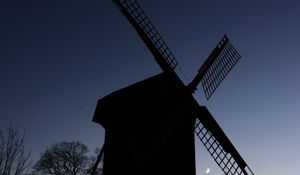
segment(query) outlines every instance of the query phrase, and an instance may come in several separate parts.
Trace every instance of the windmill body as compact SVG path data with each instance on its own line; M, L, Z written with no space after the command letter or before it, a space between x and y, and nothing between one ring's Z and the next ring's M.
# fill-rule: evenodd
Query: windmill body
M105 129L105 143L104 174L155 174L159 175L168 174L178 175L180 174L195 175L195 163L194 132L195 120L193 108L196 106L196 102L192 96L186 92L185 86L182 83L174 74L163 73L154 76L113 93L99 100L94 117L94 121L101 124Z
M102 125L105 129L104 153L103 170L105 175L131 174L136 175L147 174L166 175L164 174L177 175L195 175L195 154L194 135L198 137L212 157L226 175L254 175L250 169L216 121L205 106L200 106L192 96L200 81L208 100L226 76L238 61L241 57L231 44L226 35L222 38L218 44L213 50L199 70L193 81L185 86L174 71L178 63L168 47L154 26L139 5L135 0L112 0L115 4L130 22L153 55L156 61L163 71L162 73L114 92L99 100L94 114L93 121Z

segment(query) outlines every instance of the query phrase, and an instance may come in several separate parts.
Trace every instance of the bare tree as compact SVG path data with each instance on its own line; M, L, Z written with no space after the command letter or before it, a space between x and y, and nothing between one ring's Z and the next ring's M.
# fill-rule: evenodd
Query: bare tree
M104 145L105 145L104 143L101 149L100 148L96 148L94 154L96 155L92 155L90 158L90 170L89 168L88 174L93 175L103 175L103 163Z
M54 144L51 146L46 148L45 152L41 155L41 157L34 167L35 171L41 172L45 174L56 175L80 175L87 174L89 167L89 159L87 155L88 150L86 146L78 141L74 142L76 141L69 142L64 141L59 143Z
M29 164L29 161L30 153L25 151L24 140L24 138L25 134L20 135L19 130L18 128L14 128L11 124L5 131L0 130L0 174L3 175L20 175L26 172L28 168Z

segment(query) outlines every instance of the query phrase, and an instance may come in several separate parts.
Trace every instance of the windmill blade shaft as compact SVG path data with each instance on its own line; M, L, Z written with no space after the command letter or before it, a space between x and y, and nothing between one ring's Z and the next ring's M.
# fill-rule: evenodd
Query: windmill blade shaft
M136 30L139 35L150 50L158 64L159 64L163 71L168 72L172 72L176 67L178 63L174 56L154 26L139 5L135 0L113 0L113 1L116 5L126 17Z
M205 106L199 106L195 128L195 132L198 138L199 138L216 162L226 175L253 175L252 171L249 168L246 163L237 151L226 135L209 112Z

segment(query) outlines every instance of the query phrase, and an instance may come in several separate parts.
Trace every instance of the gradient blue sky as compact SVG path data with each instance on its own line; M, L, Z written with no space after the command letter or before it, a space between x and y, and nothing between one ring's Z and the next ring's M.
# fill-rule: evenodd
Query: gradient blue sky
M0 108L1 128L7 127L11 122L26 130L26 145L32 152L32 158L34 162L47 145L64 140L80 140L92 150L103 142L103 130L101 126L91 122L97 100L113 91L161 72L151 55L130 25L110 0L67 1L49 0L42 1L34 0L23 1L9 0L1 0L0 5ZM227 0L191 0L187 1L175 0L139 0L141 5L156 26L179 61L185 76L178 72L186 84L192 79L200 65L225 32L239 51L242 56L241 60L221 85L210 100L206 102L201 87L194 95L200 104L206 105L249 165L255 174L272 175L298 175L300 162L300 117L300 59L300 21L300 2L296 0L255 0L249 1ZM212 175L222 174L200 143L196 140L197 154L197 175L203 175L206 168L210 166Z

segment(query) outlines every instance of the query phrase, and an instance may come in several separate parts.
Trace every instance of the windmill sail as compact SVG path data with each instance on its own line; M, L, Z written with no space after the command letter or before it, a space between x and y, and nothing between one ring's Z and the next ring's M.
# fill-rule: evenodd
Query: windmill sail
M114 4L118 7L135 29L153 55L156 61L164 72L155 78L152 78L136 84L114 93L98 102L95 114L93 120L101 124L107 129L105 138L106 144L110 144L106 150L106 168L107 174L115 174L121 169L116 169L116 165L125 167L129 172L146 172L149 174L171 174L188 174L195 175L194 156L194 131L216 162L226 175L253 175L253 173L207 109L203 106L199 106L190 93L195 91L201 81L207 99L209 99L226 76L238 61L241 57L229 41L226 35L225 35L211 53L199 70L192 82L187 86L184 85L174 71L178 63L174 56L154 26L139 5L135 0L113 0ZM170 132L170 128L176 128L176 137L170 137L168 143L172 147L176 145L181 149L189 152L187 157L185 152L180 152L183 158L185 166L176 166L177 160L172 157L180 149L165 149L163 157L161 149L165 142L160 143L155 153L148 154L150 149L146 148L153 143L150 137L143 137L147 134L152 135L156 133L165 135L163 131ZM177 126L164 125L165 121L174 119L176 116L188 123L187 127L182 130L177 130ZM131 150L139 153L135 155L149 155L154 156L150 164L138 160L139 156L132 156ZM132 140L134 134L137 135L135 140L135 149L131 149L132 144L126 148L120 145ZM182 106L183 112L170 115L167 111L173 111L173 106ZM119 111L124 115L124 111L129 114L124 116L131 116L130 120L119 115ZM187 104L183 103L181 99L191 99ZM127 127L123 122L127 122L132 127ZM160 81L160 77L166 77L165 81ZM181 142L177 142L179 135L181 135ZM153 124L157 124L161 127L153 127ZM124 131L119 132L121 127L124 127ZM181 144L174 144L174 138L176 138L176 142ZM139 116L145 112L144 118ZM156 131L152 128L162 128ZM125 128L129 134L124 134ZM145 127L147 122L149 129ZM183 134L185 131L189 137ZM119 161L122 158L127 161ZM117 107L122 110L115 110ZM153 120L152 125L149 119ZM153 95L148 93L153 91ZM153 98L153 102L148 100ZM105 114L102 118L100 114ZM129 163L125 166L124 162ZM165 82L166 86L162 86ZM126 138L130 135L130 139ZM127 102L132 101L132 104ZM183 123L180 123L181 128Z
M139 5L135 0L115 0L113 1L116 5L126 17L128 20L133 26L144 42L150 50L154 56L155 59L162 69L163 71L167 72L171 72L174 70L178 63L174 56L154 26Z
M195 91L197 86L200 82L201 81L205 94L205 95L208 100L227 75L239 60L241 57L239 53L237 51L232 45L226 35L224 35L224 36L220 41L216 47L214 49L201 67L198 71L198 73L191 83L188 85L191 91L193 92Z
M226 175L253 175L252 171L249 168L246 163L238 152L220 127L207 109L207 108L203 106L199 106L197 113L197 118L195 128L195 132L198 137L204 145L215 161Z

